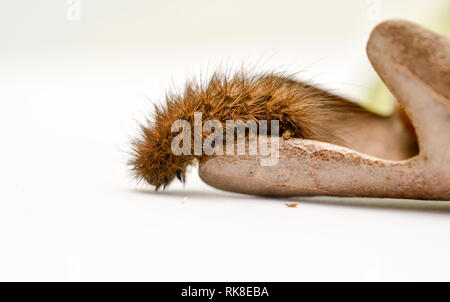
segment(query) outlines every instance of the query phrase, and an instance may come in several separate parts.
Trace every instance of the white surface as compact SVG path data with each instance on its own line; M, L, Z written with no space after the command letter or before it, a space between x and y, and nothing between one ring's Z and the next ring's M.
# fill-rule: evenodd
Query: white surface
M334 1L303 2L299 4L301 18L294 19L290 9L294 2L261 6L260 16L252 16L250 21L235 16L231 30L213 23L215 8L209 7L185 20L162 23L174 10L162 4L156 19L146 18L145 2L135 1L128 5L98 1L82 7L82 19L76 23L65 21L64 3L50 2L39 9L22 1L1 1L8 9L1 9L0 104L0 280L26 280L241 281L364 280L450 280L450 210L448 204L398 201L321 198L298 198L298 208L287 208L283 200L263 198L220 192L208 187L199 180L194 168L185 187L175 183L165 192L154 193L151 189L136 185L128 175L126 164L129 139L135 132L137 120L142 120L151 107L148 98L155 102L160 101L172 82L179 88L187 76L214 69L218 64L234 67L243 62L250 66L257 62L265 68L281 68L294 71L310 65L301 78L330 85L341 93L358 97L371 71L365 56L364 43L373 22L365 20L364 6L351 0L353 10L334 7L341 15L328 14L324 26L318 26L319 7ZM201 29L195 16L209 16L210 30L197 35L195 41L180 40L174 34L179 27L183 36ZM253 26L251 22L265 19L272 13L278 17L273 30ZM290 13L289 24L281 23L284 13ZM415 0L417 12L428 5ZM247 29L240 35L233 33L242 25ZM399 8L388 11L386 15L401 14ZM200 8L192 4L190 13ZM357 15L353 20L344 14ZM337 26L336 32L326 30ZM425 210L428 204L434 211Z

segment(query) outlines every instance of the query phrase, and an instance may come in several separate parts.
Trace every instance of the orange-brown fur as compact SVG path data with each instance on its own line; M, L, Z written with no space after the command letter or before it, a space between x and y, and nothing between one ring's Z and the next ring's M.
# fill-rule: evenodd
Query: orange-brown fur
M267 74L249 75L243 72L230 76L218 73L214 74L205 86L200 83L188 83L182 94L169 94L166 99L166 106L156 106L153 119L149 120L147 124L141 126L141 136L133 142L133 157L130 163L136 177L140 180L144 180L158 189L161 185L165 187L176 177L183 181L187 166L203 156L187 155L175 156L171 150L171 141L178 133L171 132L171 127L173 122L180 119L187 120L192 127L194 112L199 111L203 114L203 123L211 119L219 120L225 129L225 120L240 120L244 121L253 120L279 120L280 130L280 136L288 129L289 137L304 138L340 144L344 143L335 134L339 120L345 118L349 115L363 112L360 107L341 98L321 90L311 85L295 81L291 77L271 73Z

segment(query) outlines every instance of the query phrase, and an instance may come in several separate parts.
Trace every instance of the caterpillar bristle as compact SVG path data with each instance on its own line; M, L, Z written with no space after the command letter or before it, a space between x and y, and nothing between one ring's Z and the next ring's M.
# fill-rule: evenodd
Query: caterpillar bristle
M177 120L187 120L192 128L194 121L194 112L203 112L203 123L211 119L219 120L225 129L225 121L230 120L254 121L263 120L279 120L280 134L290 138L305 138L344 145L336 133L336 123L342 118L349 114L356 114L363 111L359 106L339 97L321 90L310 84L295 81L292 77L273 73L267 73L250 75L244 72L239 72L231 76L221 73L214 73L208 83L189 82L186 86L183 93L166 93L166 105L155 105L152 117L148 119L146 124L141 125L140 137L132 142L132 158L129 163L136 178L155 186L155 191L161 187L165 188L175 177L184 184L186 167L206 155L185 155L175 156L171 150L171 141L178 133L171 132L172 123Z

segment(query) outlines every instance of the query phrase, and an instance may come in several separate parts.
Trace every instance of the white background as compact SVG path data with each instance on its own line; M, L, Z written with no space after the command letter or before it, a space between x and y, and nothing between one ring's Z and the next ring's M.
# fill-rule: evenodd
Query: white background
M380 1L380 16L367 14L370 1L108 1L81 0L80 20L67 19L68 7L65 1L2 1L0 8L0 281L7 281L185 281L450 280L450 205L444 202L320 197L289 199L300 203L296 208L285 207L286 199L271 199L220 192L202 183L195 168L189 173L185 189L178 183L159 193L132 181L126 165L130 140L136 132L138 121L142 121L151 110L151 104L163 101L166 90L182 86L186 78L206 75L220 66L232 69L245 65L257 69L300 71L299 78L316 82L337 93L361 100L376 77L365 55L365 44L371 28L380 20L400 16L434 28L446 1Z

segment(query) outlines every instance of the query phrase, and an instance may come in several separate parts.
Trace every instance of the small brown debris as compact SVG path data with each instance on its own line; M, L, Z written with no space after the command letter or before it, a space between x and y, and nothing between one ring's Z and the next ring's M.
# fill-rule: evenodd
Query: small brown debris
M294 202L295 203L286 203L284 204L288 207L292 207L293 208L297 207L298 203Z

